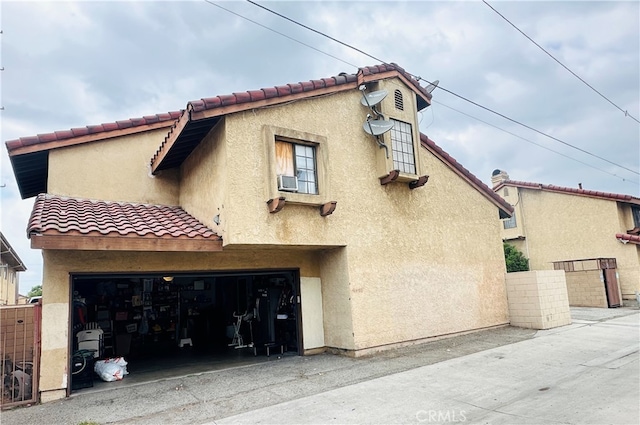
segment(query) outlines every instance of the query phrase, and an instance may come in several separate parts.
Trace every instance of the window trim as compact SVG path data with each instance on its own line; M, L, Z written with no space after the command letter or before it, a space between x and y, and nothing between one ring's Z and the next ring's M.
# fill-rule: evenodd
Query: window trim
M324 205L331 197L330 183L328 176L328 153L327 138L320 135L275 126L265 125L263 129L263 138L266 149L267 166L265 168L265 199L286 198L286 203L320 206ZM297 144L313 146L315 150L316 181L317 193L311 194L278 190L277 180L275 144L276 140Z

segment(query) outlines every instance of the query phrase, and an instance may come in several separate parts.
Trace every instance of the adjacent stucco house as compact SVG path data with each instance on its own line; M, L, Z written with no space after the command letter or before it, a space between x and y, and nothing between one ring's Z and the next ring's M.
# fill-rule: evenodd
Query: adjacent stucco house
M495 170L492 177L493 190L514 207L514 213L511 218L503 220L501 227L503 240L512 244L527 256L532 270L545 270L562 269L566 271L570 302L574 305L613 306L620 305L615 299L615 287L607 288L601 283L617 285L623 299L634 299L636 291L640 289L640 198L629 195L609 193L579 188L571 188L535 183L510 180L508 174L500 170ZM597 288L589 288L589 274L595 272ZM593 298L585 301L584 296ZM601 295L595 294L596 289Z
M13 305L18 303L19 279L18 273L27 270L23 262L2 233L0 231L0 305Z
M194 346L220 340L226 348L234 313L253 308L263 319L253 322L253 338L267 343L273 340L302 355L330 349L355 355L432 337L508 324L505 273L499 217L510 217L513 208L418 130L417 113L430 105L431 95L410 75L394 64L362 68L356 73L188 102L186 110L9 141L7 147L23 198L36 197L28 232L33 248L42 249L44 260L41 389L43 400L64 397L70 391L70 362L79 315L109 317L118 341L114 351L134 350L143 328L156 333L152 345L194 335ZM127 334L119 335L118 324L127 325ZM89 309L76 311L77 305L88 305ZM212 332L197 340L205 328Z

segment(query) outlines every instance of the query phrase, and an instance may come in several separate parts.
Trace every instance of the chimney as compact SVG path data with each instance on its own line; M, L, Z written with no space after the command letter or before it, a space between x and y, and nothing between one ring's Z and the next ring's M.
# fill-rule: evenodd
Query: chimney
M583 189L582 184L583 183L578 183L578 185L579 189Z
M493 187L497 186L497 185L503 181L508 180L509 180L509 175L504 171L497 169L495 169L492 173L491 182Z

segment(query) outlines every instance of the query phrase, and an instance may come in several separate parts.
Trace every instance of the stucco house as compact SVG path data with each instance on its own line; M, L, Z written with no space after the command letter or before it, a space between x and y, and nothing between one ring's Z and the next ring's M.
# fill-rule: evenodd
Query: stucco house
M629 195L535 183L510 180L506 171L494 170L492 177L493 190L514 207L514 213L511 218L502 220L501 232L503 240L512 244L528 257L531 270L547 270L560 269L566 272L570 305L611 307L620 306L623 299L635 299L635 294L640 288L640 198Z
M0 305L13 305L18 303L19 293L19 273L27 270L25 265L4 235L0 231Z
M36 197L27 231L33 248L42 250L44 260L41 394L43 401L63 397L72 390L73 371L69 361L78 344L78 331L93 321L105 330L101 355L126 355L133 371L137 359L175 350L205 349L217 353L254 345L262 356L264 347L305 355L329 349L356 356L437 336L482 329L509 323L499 217L510 217L511 206L418 130L418 112L430 106L431 94L400 66L385 64L333 77L191 101L185 110L14 140L6 143L22 197Z

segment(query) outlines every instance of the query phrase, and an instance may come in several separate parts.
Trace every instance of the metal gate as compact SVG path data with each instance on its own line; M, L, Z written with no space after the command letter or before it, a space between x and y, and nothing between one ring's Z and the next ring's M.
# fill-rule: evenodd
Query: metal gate
M25 305L5 306L0 307L0 355L2 359L0 370L2 378L2 395L0 403L0 409L37 402L40 357L41 313L42 306L38 304Z

